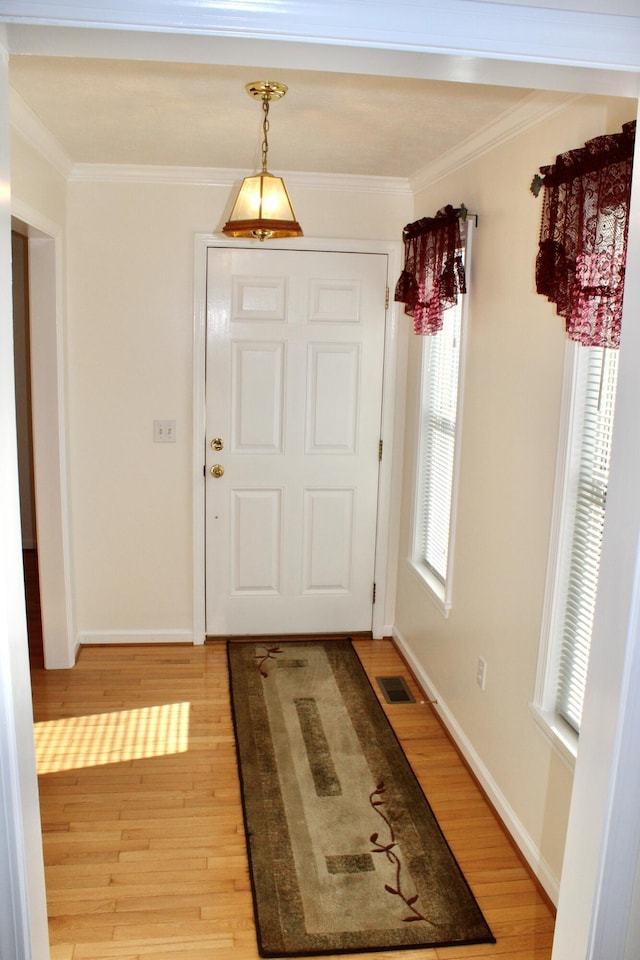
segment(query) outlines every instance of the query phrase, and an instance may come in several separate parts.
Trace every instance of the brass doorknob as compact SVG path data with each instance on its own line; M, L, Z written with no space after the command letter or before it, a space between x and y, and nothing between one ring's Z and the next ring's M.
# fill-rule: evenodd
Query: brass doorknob
M224 468L221 464L216 464L211 467L210 471L211 475L215 478L221 478L224 474Z
M211 448L215 451L221 451L224 447L224 443L223 439L219 438L215 438L211 440Z

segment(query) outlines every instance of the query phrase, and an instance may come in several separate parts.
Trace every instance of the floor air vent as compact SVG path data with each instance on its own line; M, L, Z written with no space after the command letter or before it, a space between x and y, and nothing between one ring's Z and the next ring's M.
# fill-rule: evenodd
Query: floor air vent
M385 698L386 702L393 704L402 703L414 703L415 699L408 688L406 683L403 677L380 677L376 678L378 684Z

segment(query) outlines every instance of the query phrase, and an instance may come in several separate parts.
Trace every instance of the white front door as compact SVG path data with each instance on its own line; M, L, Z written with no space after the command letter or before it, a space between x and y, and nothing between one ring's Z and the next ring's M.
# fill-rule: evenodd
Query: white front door
M378 483L387 264L387 255L261 249L211 248L208 253L206 406L207 440L206 483L206 633L210 635L327 633L371 630Z

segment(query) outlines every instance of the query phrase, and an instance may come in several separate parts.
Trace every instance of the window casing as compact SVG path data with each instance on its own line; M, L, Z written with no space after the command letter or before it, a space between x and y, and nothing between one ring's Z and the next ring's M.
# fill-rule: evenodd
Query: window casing
M458 453L462 407L462 391L464 360L464 348L468 294L458 297L458 303L445 311L442 330L435 335L421 337L421 370L412 552L410 559L411 568L429 590L432 597L446 616L451 608L453 557L456 506ZM463 254L468 290L472 224L468 221L464 225L464 247Z
M567 350L566 384L563 417L565 431L560 444L554 512L538 675L533 705L534 712L547 728L565 756L570 759L575 757L582 710L595 608L608 480L616 391L618 350L568 344Z

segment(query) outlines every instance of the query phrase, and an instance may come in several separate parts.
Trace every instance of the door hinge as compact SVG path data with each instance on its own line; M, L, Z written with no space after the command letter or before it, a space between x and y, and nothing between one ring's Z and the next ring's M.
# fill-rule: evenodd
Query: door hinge
M382 462L383 450L383 440L381 439L379 440L378 451L378 460Z
M376 584L374 581L372 589L372 604L375 604L376 600Z
M385 310L389 308L389 287L386 287L385 296Z

